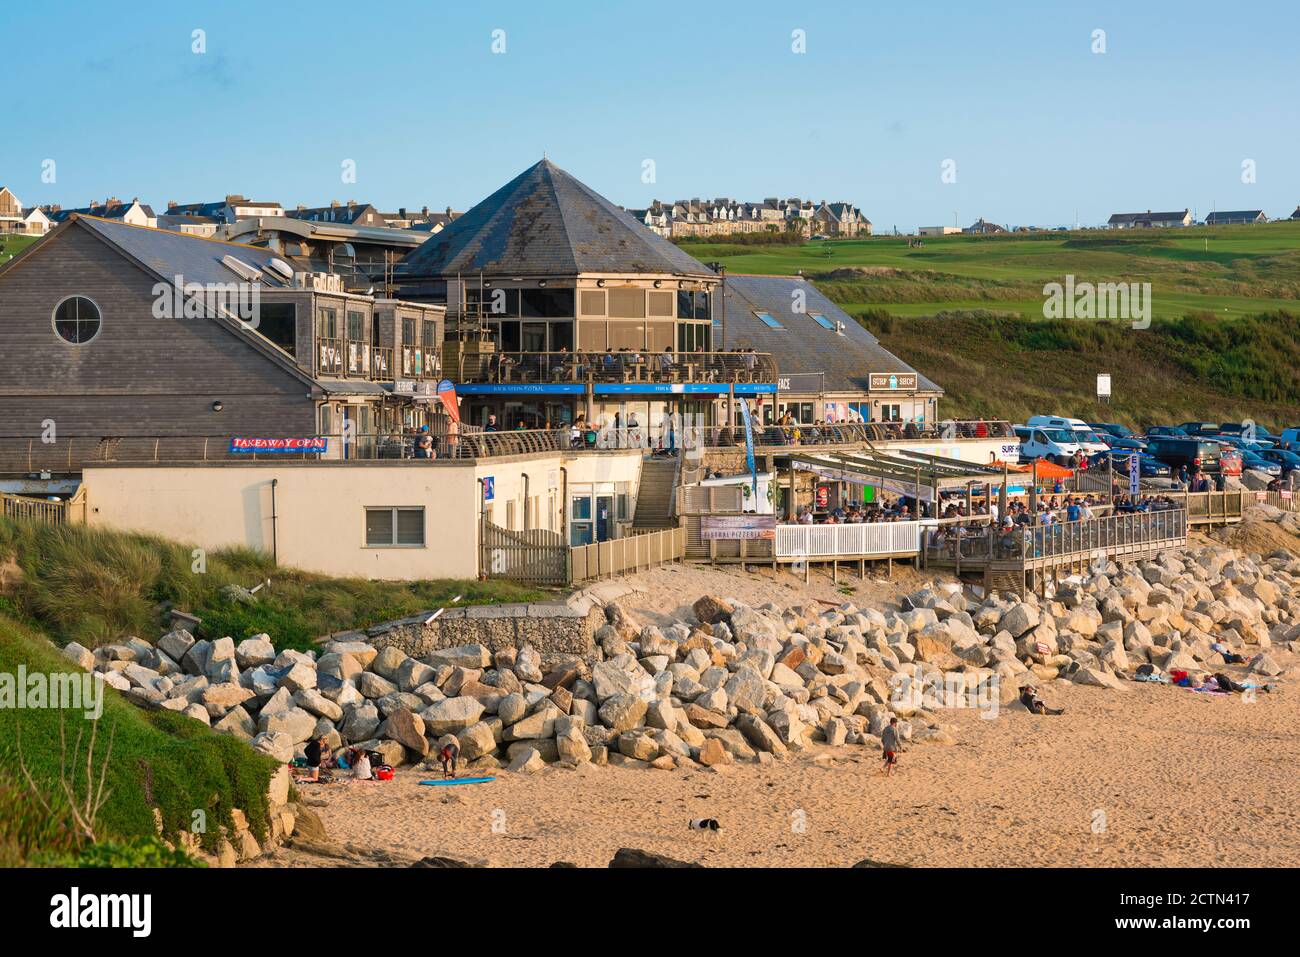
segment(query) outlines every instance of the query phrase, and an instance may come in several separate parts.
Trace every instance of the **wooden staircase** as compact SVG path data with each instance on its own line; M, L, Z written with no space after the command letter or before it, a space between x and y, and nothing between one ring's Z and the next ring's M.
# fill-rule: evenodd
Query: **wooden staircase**
M640 482L633 522L634 532L653 531L675 527L675 496L679 461L675 458L656 459L647 457L642 463Z

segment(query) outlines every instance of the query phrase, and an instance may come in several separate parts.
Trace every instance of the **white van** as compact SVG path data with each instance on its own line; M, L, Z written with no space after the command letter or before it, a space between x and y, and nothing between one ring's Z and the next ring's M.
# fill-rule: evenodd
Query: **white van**
M1083 448L1078 442L1078 438L1073 430L1053 427L1034 427L1018 425L1013 428L1020 441L1020 453L1022 461L1026 462L1042 458L1057 464L1066 465L1072 464L1075 454Z
M1107 451L1110 447L1091 427L1081 420L1067 417L1042 415L1031 417L1026 424L1031 428L1039 428L1068 431L1075 435L1075 441L1088 457L1095 453Z

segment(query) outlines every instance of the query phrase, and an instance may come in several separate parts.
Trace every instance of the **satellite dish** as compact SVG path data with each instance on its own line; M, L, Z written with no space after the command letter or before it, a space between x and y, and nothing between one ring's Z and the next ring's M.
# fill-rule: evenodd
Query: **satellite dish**
M294 274L294 270L290 265L281 259L273 257L269 260L268 265L271 270L285 280L292 281Z

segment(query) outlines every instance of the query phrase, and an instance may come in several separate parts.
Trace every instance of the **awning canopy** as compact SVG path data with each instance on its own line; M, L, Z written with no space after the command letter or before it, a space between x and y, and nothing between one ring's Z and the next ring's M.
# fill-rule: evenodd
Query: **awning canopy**
M991 483L1003 477L1003 468L977 464L903 449L891 449L889 455L870 449L856 452L794 453L776 458L779 467L781 459L787 460L787 467L813 472L829 479L875 486L937 488L941 489L963 487L972 484Z

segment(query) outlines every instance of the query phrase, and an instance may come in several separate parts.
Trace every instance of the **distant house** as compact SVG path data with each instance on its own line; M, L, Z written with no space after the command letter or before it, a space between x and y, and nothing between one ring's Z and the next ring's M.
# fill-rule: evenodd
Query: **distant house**
M1296 209L1293 213L1289 218L1295 220L1300 220L1300 205L1298 205Z
M1268 222L1268 218L1262 210L1247 210L1245 211L1214 211L1205 218L1205 225L1251 224Z
M961 233L962 231L958 226L930 226L928 227L918 227L917 234L923 237L934 237L943 236Z
M359 204L354 200L348 200L345 205L336 200L328 206L312 208L299 206L294 210L286 211L284 215L293 218L316 222L360 226L385 227L389 225L384 216L371 204Z
M214 216L210 216L193 213L176 213L170 211L159 216L158 221L159 228L205 238L210 238L214 236L218 228L224 225L224 221Z
M209 217L219 220L223 224L232 224L241 219L261 217L278 217L286 215L280 203L252 201L239 194L230 194L220 201L185 204L171 202L167 203L167 215Z
M158 220L151 206L139 202L138 198L134 198L128 203L112 197L101 204L97 201L92 201L90 205L84 208L70 209L55 208L48 218L55 224L62 223L74 213L125 223L129 225L157 228Z
M49 221L41 210L25 209L19 199L8 187L0 186L0 235L21 234L42 235L49 230Z
M1180 212L1153 212L1149 210L1143 213L1113 213L1108 222L1108 227L1113 229L1186 227L1192 225L1193 219L1188 208Z
M964 233L971 234L986 235L1004 233L1008 232L1005 228L995 223L988 222L982 217L970 226L963 230Z
M844 202L827 203L823 201L813 215L814 223L823 234L848 237L871 234L872 225L857 207Z
M23 209L24 232L28 235L43 236L52 228L51 220L45 211L40 206Z

